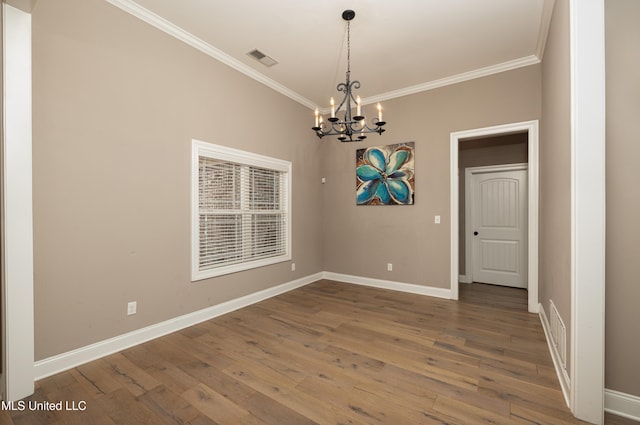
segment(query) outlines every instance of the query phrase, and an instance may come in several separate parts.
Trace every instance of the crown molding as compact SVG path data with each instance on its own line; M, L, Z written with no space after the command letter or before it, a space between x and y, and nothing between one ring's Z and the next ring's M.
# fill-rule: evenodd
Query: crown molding
M4 0L3 2L9 5L26 13L31 13L35 4L37 0Z
M414 94L439 88L499 73L537 64L541 62L540 58L534 54L526 57L521 58L459 74L393 91L388 92L378 95L361 99L363 105L372 104ZM320 114L325 115L330 112L330 107L319 108Z
M479 78L540 63L540 59L535 55L525 57L459 74L393 91L370 97L362 100L363 105L389 100L400 97L414 94Z
M303 105L311 109L316 109L315 103L259 72L249 66L227 54L201 39L154 13L143 7L131 0L105 0L105 1L131 15L147 23L173 37L202 52L230 67Z
M538 38L536 48L536 56L542 60L550 26L554 8L555 0L545 0L544 2L541 20L540 28L538 34Z

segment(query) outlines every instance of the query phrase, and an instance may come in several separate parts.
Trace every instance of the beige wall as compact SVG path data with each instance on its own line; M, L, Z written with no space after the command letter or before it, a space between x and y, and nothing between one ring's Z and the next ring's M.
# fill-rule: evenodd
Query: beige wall
M519 163L528 163L528 133L517 134L489 137L478 140L463 141L460 143L458 164L459 165L459 273L464 276L465 272L465 248L466 244L465 231L465 208L466 202L465 195L466 191L465 180L465 168L475 167Z
M607 242L606 247L606 388L640 396L640 342L637 327L640 320L638 272L635 268L640 230L638 219L640 215L640 191L637 187L640 177L638 162L640 155L640 140L637 122L640 115L640 51L637 44L640 39L640 3L636 0L607 0L605 4L606 28L606 112L607 116L606 139Z
M322 271L322 200L320 178L321 145L309 129L313 112L112 6L101 0L39 1L33 11L33 122L35 306L36 360L42 359L295 279ZM293 161L293 257L298 269L292 273L289 262L194 283L190 283L190 155L193 138ZM138 314L127 317L125 305L134 299L138 302Z
M540 66L531 66L459 84L384 102L384 115L389 124L388 131L381 136L371 135L362 143L339 143L329 138L323 140L324 175L328 182L323 186L324 214L325 270L359 276L449 289L450 241L450 159L449 155L450 133L458 131L536 119L540 119ZM357 206L355 202L355 151L362 147L386 145L415 140L415 206ZM442 224L434 224L434 215L441 215ZM393 263L393 272L386 272L386 263Z
M570 341L571 313L571 128L569 30L569 0L557 0L555 6L542 64L542 115L540 145L540 180L539 263L539 297L545 312L549 315L549 300L553 300L567 328L567 341ZM567 343L567 371L569 371L570 347Z

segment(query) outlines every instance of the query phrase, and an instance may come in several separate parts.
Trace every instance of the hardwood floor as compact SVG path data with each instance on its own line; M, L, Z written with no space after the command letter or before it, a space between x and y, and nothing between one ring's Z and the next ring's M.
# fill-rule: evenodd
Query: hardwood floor
M36 393L27 399L25 410L0 411L0 424L112 424L275 425L332 424L348 425L379 424L405 425L420 424L579 424L565 406L537 315L526 313L526 291L478 284L461 285L461 300L457 302L324 280L45 379L36 383ZM63 403L63 411L30 410L31 402ZM69 403L85 410L65 410Z

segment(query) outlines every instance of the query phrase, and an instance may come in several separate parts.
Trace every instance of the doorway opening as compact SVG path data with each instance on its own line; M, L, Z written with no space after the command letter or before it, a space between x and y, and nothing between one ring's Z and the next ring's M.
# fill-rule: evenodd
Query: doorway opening
M467 185L464 176L464 168L511 163L515 162L520 165L502 166L508 168L527 168L525 185L526 199L526 224L524 246L519 250L526 256L519 261L527 266L521 271L528 290L527 303L529 312L537 313L539 309L538 296L538 132L538 121L523 122L451 133L450 143L451 165L450 171L451 187L451 299L459 299L459 282L468 283L474 274L467 271L468 258L471 254L469 241L466 237L471 229L467 229L465 221L467 207L460 195L465 193ZM507 255L509 251L504 249L508 243L494 244L496 252Z

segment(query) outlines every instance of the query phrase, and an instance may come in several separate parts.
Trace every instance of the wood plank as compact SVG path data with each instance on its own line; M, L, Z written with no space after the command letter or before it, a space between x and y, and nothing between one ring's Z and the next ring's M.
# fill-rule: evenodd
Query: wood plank
M188 389L194 387L201 381L197 378L190 375L181 369L177 365L168 362L156 364L144 370L153 377L166 388L177 394L181 394Z
M59 422L68 425L82 425L86 424L105 425L116 425L114 421L112 420L95 400L88 398L82 386L78 385L72 374L59 374L40 381L39 385L48 400L54 402L64 402L63 410L58 412ZM71 377L71 379L61 379L59 378Z
M197 386L184 392L181 397L208 417L218 424L241 424L249 418L250 414L247 410L242 408L214 390L204 384L198 384Z
M106 369L115 379L119 381L121 386L125 388L135 396L139 396L144 394L148 391L160 385L160 383L142 369L137 366L120 353L105 357L101 360L106 364Z
M107 366L103 359L98 360L85 364L73 369L74 378L80 382L82 386L86 389L91 398L98 398L121 388L121 383L114 377L113 373Z
M247 402L249 406L248 409L254 417L258 418L266 423L274 425L286 424L307 425L317 425L318 423L290 408L261 393L255 393Z
M438 396L444 396L456 400L461 400L472 406L482 407L486 409L504 414L508 410L509 402L502 399L479 393L475 388L465 388L440 380L436 376L431 376L416 374L410 371L393 366L387 366L381 373L381 379L385 382L395 382L400 395L413 391L410 388L417 388L426 392L428 398L435 400Z
M456 400L445 396L438 396L434 405L433 410L439 413L445 414L456 419L459 423L468 424L484 424L507 425L513 424L509 415L501 415L474 405L471 405L460 400Z
M125 388L120 388L105 395L95 401L105 413L109 417L118 425L152 425L161 423L161 419L157 416L143 404Z
M511 415L512 419L518 418L523 420L527 423L533 423L543 425L573 425L586 423L577 419L572 416L559 417L557 414L552 416L547 414L543 411L534 410L517 404L512 405Z
M174 393L163 386L158 386L139 397L139 401L156 414L164 423L171 424L179 424L188 423L201 415L200 411L192 406L186 401Z

